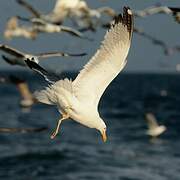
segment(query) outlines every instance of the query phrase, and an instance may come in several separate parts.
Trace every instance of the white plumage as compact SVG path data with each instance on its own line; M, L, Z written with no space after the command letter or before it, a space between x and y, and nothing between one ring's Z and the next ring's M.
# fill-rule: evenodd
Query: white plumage
M41 91L36 93L36 97L40 102L48 104L55 104L58 108L63 117L59 120L58 125L55 132L53 133L52 138L54 138L58 132L61 121L65 119L70 118L86 126L91 128L95 128L101 132L104 141L106 141L106 126L104 122L100 117L98 111L98 104L101 97L103 93L112 80L115 78L124 67L126 63L126 58L130 47L132 34L133 30L133 18L131 10L125 7L124 8L123 16L119 15L114 21L111 25L110 30L106 33L105 38L100 48L80 72L74 81L66 79L58 81L52 85Z
M166 131L166 127L163 125L158 125L158 123L155 117L152 113L147 113L146 116L147 123L148 127L147 134L153 137L156 137L160 135Z

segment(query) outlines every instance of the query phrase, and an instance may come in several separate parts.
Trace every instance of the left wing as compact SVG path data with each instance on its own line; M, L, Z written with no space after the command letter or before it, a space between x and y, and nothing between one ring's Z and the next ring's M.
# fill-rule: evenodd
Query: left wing
M13 55L20 58L22 58L26 55L24 53L18 50L7 45L1 44L0 45L0 50L5 52L6 53Z
M94 105L98 105L98 103L102 95L106 88L110 83L119 73L122 70L126 63L126 58L130 47L132 34L133 30L133 18L132 13L130 9L126 7L124 7L123 17L122 15L117 16L111 26L110 30L106 33L105 38L100 48L84 68L73 82L73 87L75 95L79 100L88 102Z

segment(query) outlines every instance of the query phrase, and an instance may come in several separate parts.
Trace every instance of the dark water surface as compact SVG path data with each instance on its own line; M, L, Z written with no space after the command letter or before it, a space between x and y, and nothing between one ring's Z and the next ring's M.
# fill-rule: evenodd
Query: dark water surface
M15 87L8 84L0 84L0 96L1 100L0 111L0 127L35 127L48 126L49 130L40 133L18 134L0 134L0 179L13 180L53 180L57 179L68 180L101 180L180 180L180 125L180 75L171 75L129 74L122 74L114 81L104 94L100 104L100 114L104 119L108 127L108 139L107 143L103 143L98 132L95 130L84 127L72 121L64 122L61 127L61 131L55 140L50 140L50 135L56 124L59 115L56 108L47 105L37 104L32 107L31 113L23 112L18 105L20 98ZM153 142L145 135L146 125L144 118L144 114L149 111L153 112L156 116L160 123L166 125L168 129L160 138ZM25 73L32 90L40 89L45 85L44 81L35 75ZM160 95L162 90L167 91L167 96ZM14 72L21 77L22 72ZM74 76L72 73L67 74ZM5 74L10 72L3 72Z

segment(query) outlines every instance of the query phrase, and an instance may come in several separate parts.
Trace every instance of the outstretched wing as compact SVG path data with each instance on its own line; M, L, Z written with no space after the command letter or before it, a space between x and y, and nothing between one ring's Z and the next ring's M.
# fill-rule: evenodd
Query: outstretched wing
M86 53L73 54L69 53L57 52L50 52L46 53L42 53L36 54L37 59L38 58L42 58L57 57L69 57L70 56L75 57L84 56L88 54Z
M146 118L148 125L149 129L153 129L158 127L157 121L155 117L152 113L148 113L144 116L146 116Z
M12 55L17 57L22 58L26 55L22 52L7 45L0 44L0 50L4 51L4 52Z
M122 14L115 18L114 22L111 25L110 30L106 33L105 38L100 48L96 53L81 71L77 77L73 82L73 86L75 95L79 100L88 102L97 105L102 95L106 88L110 83L119 73L122 70L126 63L126 58L130 47L132 34L133 30L133 18L132 13L130 9L126 7L124 7L123 17Z

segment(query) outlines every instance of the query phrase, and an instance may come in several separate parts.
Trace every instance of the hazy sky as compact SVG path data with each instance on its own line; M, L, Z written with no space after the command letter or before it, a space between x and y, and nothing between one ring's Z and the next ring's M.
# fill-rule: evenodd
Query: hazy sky
M3 43L8 44L16 48L24 50L25 52L34 53L42 52L52 50L57 50L76 53L83 52L87 52L88 56L81 58L57 58L41 63L44 67L52 69L58 72L68 69L69 70L80 70L83 66L95 52L104 36L105 30L99 28L96 33L89 32L85 34L95 40L92 42L76 38L64 33L60 34L43 34L39 36L36 41L29 40L22 38L15 38L9 42L3 38L3 33L7 19L14 15L19 15L27 17L29 16L28 12L21 7L13 0L1 0L0 3L0 31L1 35L0 38L0 42ZM159 47L154 45L149 41L134 33L132 44L128 58L128 62L125 71L132 72L132 71L155 72L175 72L176 63L180 63L180 52L168 57L164 55L162 49ZM171 46L180 44L180 25L175 22L171 16L166 15L162 14L163 15L156 15L147 17L143 19L135 19L135 26L143 28L146 32L156 37L157 38L165 41ZM87 2L91 8L95 8L103 6L109 6L113 8L118 12L122 12L123 6L128 6L132 9L137 10L143 9L153 5L157 3L162 3L162 5L174 6L178 7L180 5L179 0L163 0L159 1L153 0L150 1L146 0L87 0ZM50 11L53 7L55 3L55 0L29 0L29 2L42 12L46 13ZM13 69L17 68L6 64L3 60L0 60L0 69Z

